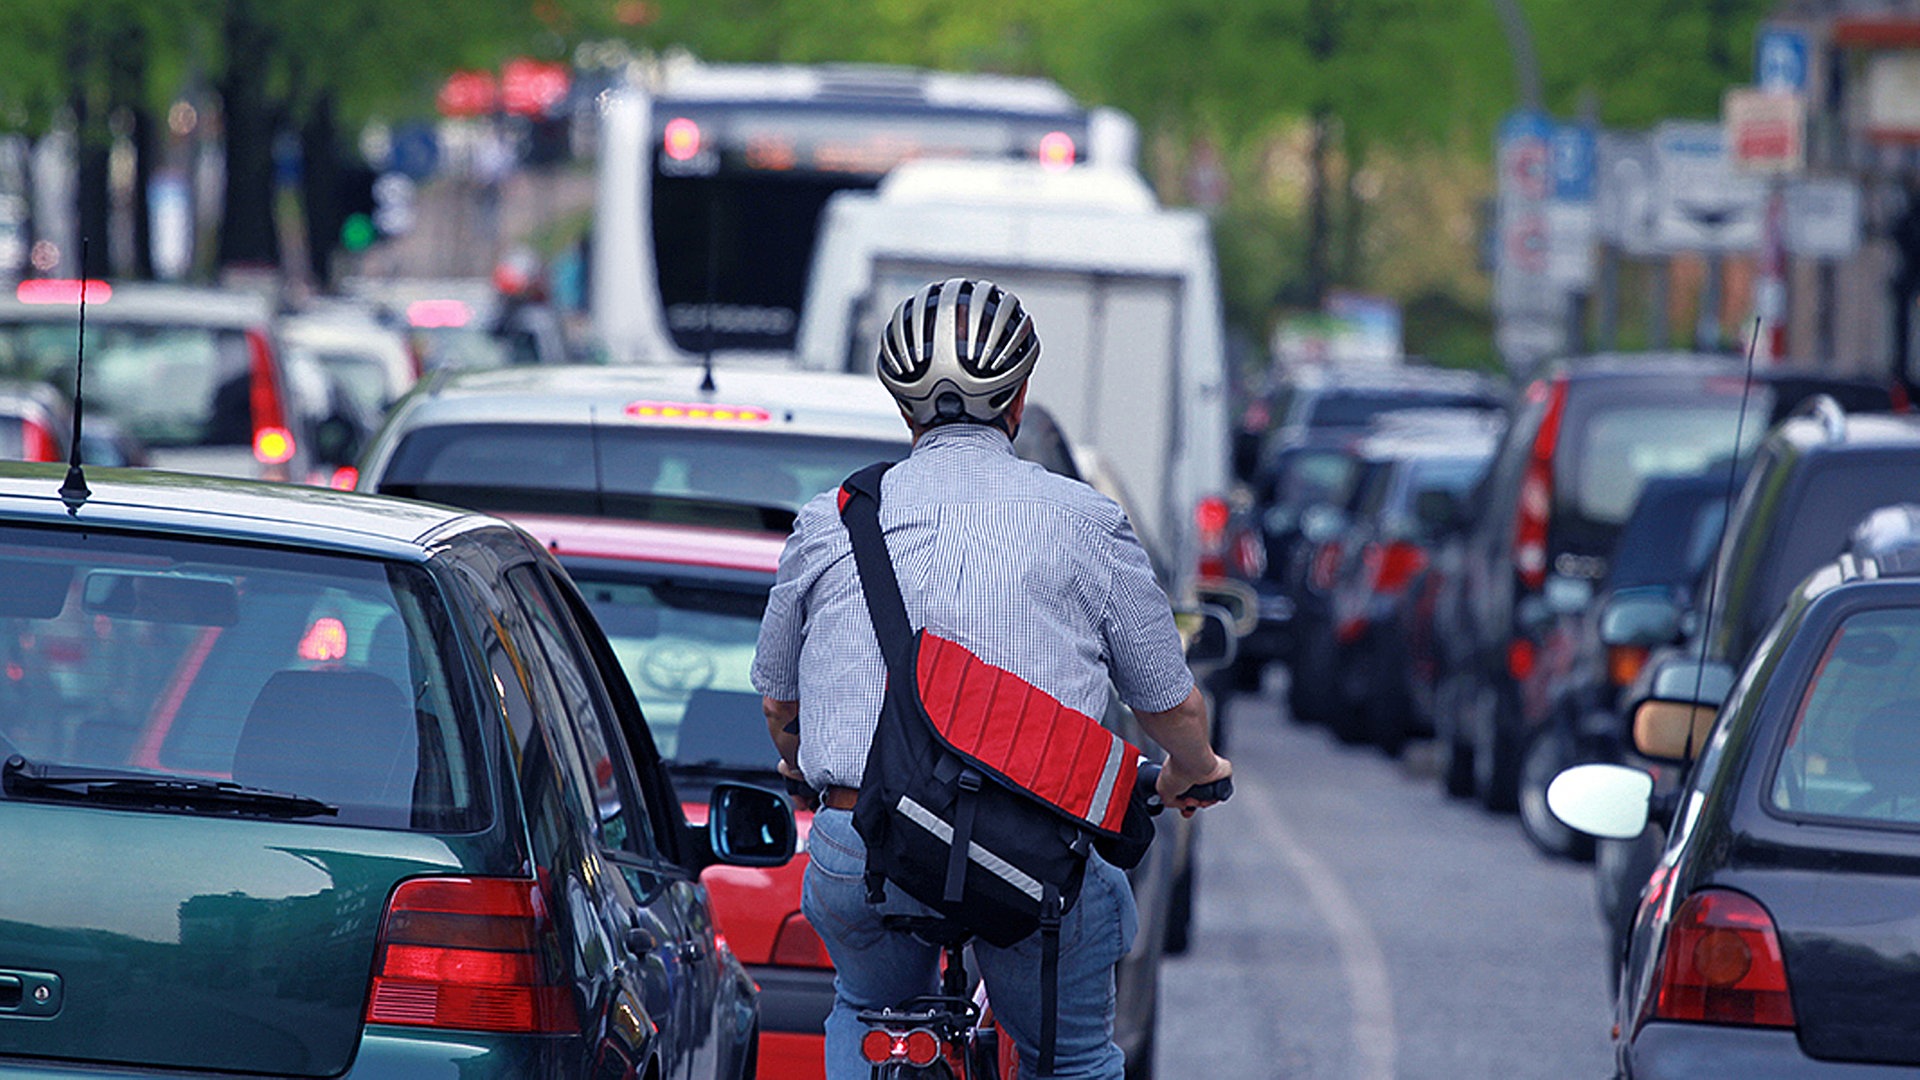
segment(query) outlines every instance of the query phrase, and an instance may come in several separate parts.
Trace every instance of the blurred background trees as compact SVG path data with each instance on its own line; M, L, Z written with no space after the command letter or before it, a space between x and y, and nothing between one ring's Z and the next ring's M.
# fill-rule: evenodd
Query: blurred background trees
M1052 76L1085 101L1127 109L1142 125L1144 167L1167 201L1203 205L1214 215L1231 319L1249 340L1262 341L1279 311L1312 309L1338 287L1387 292L1408 310L1408 349L1463 363L1491 362L1491 346L1471 326L1485 315L1489 282L1478 270L1479 203L1491 190L1491 132L1523 82L1492 0L947 0L325 0L0 0L0 132L75 140L75 207L79 235L105 237L115 168L135 170L131 190L144 192L153 169L178 166L179 140L216 122L226 174L213 257L217 267L281 266L287 160L299 161L295 236L320 282L341 227L339 170L357 168L357 135L370 118L432 117L435 90L456 69L493 69L516 55L566 61L581 44L616 39L637 50L687 49L707 60L878 62ZM1588 100L1606 123L1643 124L1668 116L1715 116L1721 90L1751 69L1747 48L1767 0L1614 0L1521 0L1549 110L1571 116ZM134 198L122 266L151 273L146 199ZM108 272L109 244L89 244L87 272Z

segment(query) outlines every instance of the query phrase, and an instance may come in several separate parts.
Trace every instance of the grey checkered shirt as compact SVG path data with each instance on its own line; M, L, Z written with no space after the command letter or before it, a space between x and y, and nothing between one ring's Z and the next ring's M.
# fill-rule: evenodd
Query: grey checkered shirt
M912 624L941 634L1090 716L1103 716L1111 684L1136 711L1163 712L1184 701L1193 686L1168 602L1125 516L1110 498L1016 457L1006 436L995 428L963 424L935 428L883 480L881 522ZM785 547L760 632L752 673L754 687L772 699L800 702L800 767L813 787L859 786L882 699L886 671L832 490L806 504Z

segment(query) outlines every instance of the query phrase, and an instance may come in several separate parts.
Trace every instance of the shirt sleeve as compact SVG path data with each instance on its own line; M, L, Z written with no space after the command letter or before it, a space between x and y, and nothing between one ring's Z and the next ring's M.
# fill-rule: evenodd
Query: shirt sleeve
M809 571L807 541L801 520L796 520L796 526L782 551L775 583L770 591L767 607L761 622L751 673L752 685L763 695L781 701L796 701L800 698L799 663L805 632L805 597L813 575Z
M1150 560L1127 521L1121 517L1109 537L1112 578L1100 629L1107 643L1112 677L1122 702L1140 712L1164 712L1181 703L1192 692L1194 682L1174 620L1170 602L1154 574Z

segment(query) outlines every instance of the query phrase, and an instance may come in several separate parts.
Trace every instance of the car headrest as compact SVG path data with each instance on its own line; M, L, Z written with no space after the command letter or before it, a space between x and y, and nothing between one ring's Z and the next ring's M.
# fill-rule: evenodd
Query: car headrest
M731 765L765 764L772 769L773 756L760 696L750 692L703 689L694 690L689 697L679 725L673 760L689 764L711 761Z
M411 701L391 679L370 672L285 670L275 673L260 691L245 721L236 748L232 777L239 784L314 798L341 808L345 818L373 824L404 826L410 823L415 777L419 767L417 724Z
M1875 708L1858 719L1853 733L1852 744L1855 768L1880 796L1920 797L1920 699L1902 699Z

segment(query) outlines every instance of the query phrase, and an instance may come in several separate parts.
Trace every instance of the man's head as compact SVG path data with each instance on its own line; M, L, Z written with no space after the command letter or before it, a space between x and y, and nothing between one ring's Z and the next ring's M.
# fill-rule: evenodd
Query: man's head
M954 278L925 286L896 307L882 334L877 363L879 376L916 432L947 423L967 422L993 424L1011 432L1024 396L1021 392L1040 354L1040 342L1029 315L1013 294L983 279Z

